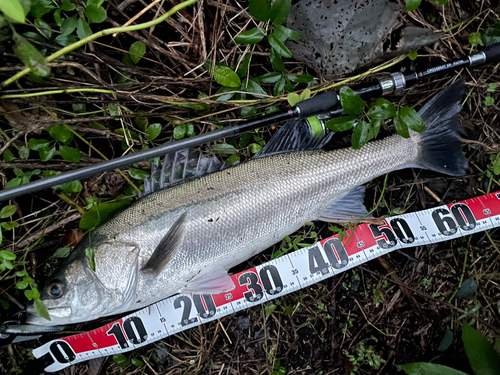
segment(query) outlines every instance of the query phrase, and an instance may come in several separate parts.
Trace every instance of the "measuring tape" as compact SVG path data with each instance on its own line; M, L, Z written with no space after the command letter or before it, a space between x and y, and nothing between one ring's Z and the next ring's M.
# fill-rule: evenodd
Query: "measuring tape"
M397 249L426 245L472 234L500 226L500 191L448 205L422 211L395 216L385 219L383 225L362 224L349 231L341 242L336 235L323 240L313 246L295 251L279 258L231 276L236 288L229 293L198 295L179 294L156 303L92 331L51 341L33 350L33 354L43 365L48 372L54 372L79 362L129 351L199 325L271 300L306 287Z

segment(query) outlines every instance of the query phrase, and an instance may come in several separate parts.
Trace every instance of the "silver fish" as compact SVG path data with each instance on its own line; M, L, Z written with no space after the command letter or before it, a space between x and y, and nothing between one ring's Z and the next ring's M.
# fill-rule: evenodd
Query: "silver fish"
M242 164L155 192L143 198L94 231L81 242L55 276L42 290L42 299L48 308L51 318L50 322L36 315L31 307L27 323L49 325L76 323L138 309L180 292L195 293L216 293L229 291L235 287L227 272L232 267L259 253L300 228L305 222L316 220L344 220L352 215L360 216L367 212L362 205L362 184L388 172L410 167L424 168L452 175L464 175L467 162L462 153L457 131L457 117L463 92L463 83L456 83L437 95L419 112L428 128L421 134L411 131L411 137L406 139L397 135L369 143L360 150L349 148L332 151L316 150L274 153ZM90 247L95 253L95 272L91 268L84 251Z

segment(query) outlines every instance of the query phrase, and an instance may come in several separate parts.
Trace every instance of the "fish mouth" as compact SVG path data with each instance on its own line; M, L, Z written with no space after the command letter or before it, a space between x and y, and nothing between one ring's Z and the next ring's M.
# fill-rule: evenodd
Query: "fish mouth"
M40 316L36 311L33 305L29 305L26 310L28 315L26 319L26 323L31 324L36 324L51 325L50 321ZM57 318L55 319L66 318L71 316L72 311L70 306L64 305L59 307L53 308L47 308L50 318Z

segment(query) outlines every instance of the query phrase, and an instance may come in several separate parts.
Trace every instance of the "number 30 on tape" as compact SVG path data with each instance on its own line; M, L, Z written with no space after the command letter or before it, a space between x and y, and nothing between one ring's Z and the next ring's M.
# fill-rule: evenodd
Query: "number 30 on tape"
M468 235L500 226L500 193L493 193L457 203L417 212L386 218L383 225L363 224L348 232L344 240L340 241L337 236L329 237L310 247L301 249L256 267L231 276L235 287L230 293L195 295L179 294L161 301L100 328L88 332L51 341L33 351L34 356L39 359L48 372L57 371L73 364L90 359L129 351L187 329L293 292L397 249L434 243Z

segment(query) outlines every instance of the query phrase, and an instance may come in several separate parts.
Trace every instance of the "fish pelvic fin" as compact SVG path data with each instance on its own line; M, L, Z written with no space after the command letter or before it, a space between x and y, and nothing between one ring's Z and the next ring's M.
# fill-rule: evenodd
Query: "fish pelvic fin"
M363 203L365 192L365 186L359 186L350 191L350 192L328 209L317 219L322 221L338 223L355 222L364 217L371 218L372 216L368 214L367 210Z
M462 80L458 80L450 86L440 92L429 101L418 113L422 118L426 127L425 131L419 134L412 131L412 138L416 139L419 145L419 159L415 164L408 166L430 170L454 176L464 175L468 165L467 160L462 151L458 133L459 129L458 119L458 115L461 109L460 104L464 94L464 84Z
M217 294L230 291L234 289L235 285L232 279L223 267L219 266L207 273L202 274L194 278L182 288L181 292L185 293L204 294Z
M146 273L157 275L163 270L172 258L176 251L180 246L186 231L187 223L187 212L184 212L177 220L165 235L156 248L151 256L141 270Z

